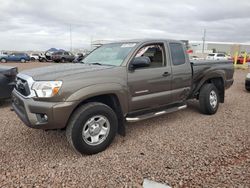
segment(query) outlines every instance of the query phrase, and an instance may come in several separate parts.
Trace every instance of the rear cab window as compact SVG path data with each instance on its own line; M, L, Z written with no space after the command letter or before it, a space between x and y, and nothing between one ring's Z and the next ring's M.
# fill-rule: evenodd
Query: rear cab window
M181 65L186 63L186 59L185 52L183 48L183 45L179 43L169 43L171 55L172 62L174 66L176 66Z

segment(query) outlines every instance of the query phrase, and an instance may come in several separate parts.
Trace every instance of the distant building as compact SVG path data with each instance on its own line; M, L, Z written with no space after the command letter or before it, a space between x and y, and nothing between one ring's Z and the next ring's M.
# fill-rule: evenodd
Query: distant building
M245 52L250 53L250 43L242 43L224 42L214 42L206 41L204 47L204 53L221 52L228 53L226 54L234 55L237 51L238 53ZM190 48L194 51L193 52L197 54L202 53L202 48L203 42L201 41L190 41L189 44Z

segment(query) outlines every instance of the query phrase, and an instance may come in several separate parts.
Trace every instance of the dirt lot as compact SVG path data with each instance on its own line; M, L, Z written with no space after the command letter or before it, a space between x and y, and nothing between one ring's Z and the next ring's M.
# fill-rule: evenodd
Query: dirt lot
M0 136L0 187L26 186L59 187L121 187L134 185L140 187L144 178L168 184L175 187L250 187L250 94L244 90L244 79L248 71L239 70L235 71L235 83L226 93L225 103L220 105L218 113L212 116L200 115L197 101L190 101L187 109L157 118L127 125L127 137L117 136L112 145L104 152L91 156L82 156L74 152L67 142L63 131L44 131L27 128L10 109L9 102L4 102L0 107L0 123L1 127ZM20 70L33 67L49 65L40 63L19 64Z

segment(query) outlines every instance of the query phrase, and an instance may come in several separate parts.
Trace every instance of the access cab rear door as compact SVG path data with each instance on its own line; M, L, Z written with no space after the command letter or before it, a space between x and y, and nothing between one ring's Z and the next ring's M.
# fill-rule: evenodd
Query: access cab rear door
M172 93L172 101L175 103L179 103L185 101L188 97L191 91L192 83L192 68L190 63L189 58L186 52L186 48L185 48L183 43L174 41L168 43L168 47L169 51L172 70L172 75L171 80L172 78L172 85L171 89Z

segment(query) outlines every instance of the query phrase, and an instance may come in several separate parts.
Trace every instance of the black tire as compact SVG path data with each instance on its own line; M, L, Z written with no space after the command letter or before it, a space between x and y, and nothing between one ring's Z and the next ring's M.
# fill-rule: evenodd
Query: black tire
M102 103L94 102L90 102L78 108L72 115L66 129L66 135L67 139L73 148L78 152L82 154L86 154L88 155L95 154L104 150L110 145L114 138L117 132L118 126L118 122L117 117L114 111L108 106ZM110 127L109 125L109 130L107 134L102 142L96 145L92 145L86 142L89 142L85 140L84 141L83 130L83 129L87 123L92 117L99 116L99 115L104 117L108 120Z
M220 100L217 88L213 85L215 84L206 84L201 88L199 96L200 109L203 114L206 114L211 115L216 113L218 109ZM216 95L216 103L214 99L214 103L211 104L210 99L210 95L212 96Z
M7 63L7 60L4 58L3 57L0 61L2 63Z
M20 59L21 64L22 63L26 63L26 60L22 58L23 59Z
M61 61L61 63L65 63L66 59L65 61L65 58L62 58Z
M37 60L33 57L32 56L30 60L32 61L36 61Z

